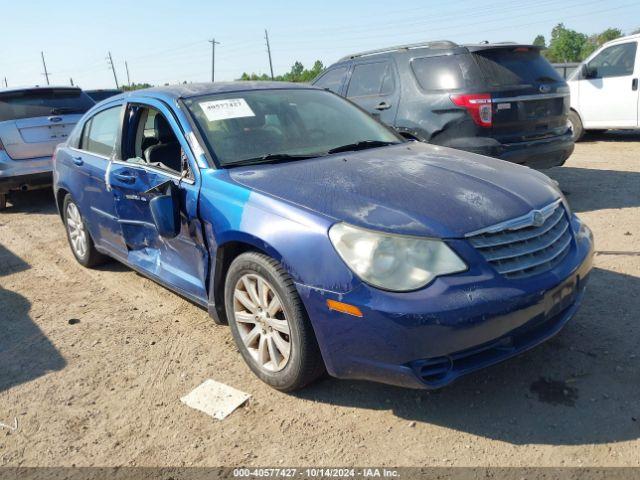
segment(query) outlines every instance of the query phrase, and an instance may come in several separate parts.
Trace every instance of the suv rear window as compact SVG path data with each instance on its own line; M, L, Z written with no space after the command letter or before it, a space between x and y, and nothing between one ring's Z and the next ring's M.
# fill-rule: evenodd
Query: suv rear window
M452 90L468 88L479 83L479 77L477 65L473 61L471 56L467 54L457 54L455 55L447 55L417 58L411 60L411 67L420 86L425 90Z
M538 49L520 47L513 49L502 48L498 49L490 49L477 51L472 54L476 61L488 85L498 87L518 85L530 85L542 82L559 82L564 81L548 61L541 55Z
M78 88L68 89L43 89L26 90L4 93L0 94L0 121L12 120L44 116L71 114L82 114L91 108L95 103L88 95Z

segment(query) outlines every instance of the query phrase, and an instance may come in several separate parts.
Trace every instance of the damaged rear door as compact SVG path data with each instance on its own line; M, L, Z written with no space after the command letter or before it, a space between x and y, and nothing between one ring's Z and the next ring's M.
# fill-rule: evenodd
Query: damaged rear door
M115 208L122 230L127 250L127 263L179 291L186 296L201 303L206 302L207 296L206 282L208 265L208 255L197 210L200 186L199 175L180 127L167 106L159 101L147 99L140 102L132 102L127 105L126 121L123 130L121 158L112 163L108 174L109 184L115 199ZM151 212L150 202L155 196L162 195L169 181L178 189L179 231L177 236L170 238L160 235Z

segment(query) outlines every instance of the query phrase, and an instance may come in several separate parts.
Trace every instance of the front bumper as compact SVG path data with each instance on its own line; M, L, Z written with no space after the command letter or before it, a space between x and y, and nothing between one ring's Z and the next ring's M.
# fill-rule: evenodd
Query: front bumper
M517 280L506 280L477 258L475 250L463 240L451 241L452 245L471 267L465 273L437 278L431 285L421 291L401 293L384 292L363 284L348 293L343 294L297 285L315 331L328 372L338 378L363 379L412 388L438 388L450 383L460 376L499 362L532 348L553 336L571 319L579 307L592 265L593 247L590 231L574 217L572 223L576 233L570 252L562 263L552 270L538 276ZM329 298L357 306L364 313L362 318L330 311L325 304Z
M19 160L14 160L7 156L6 152L0 152L0 194L4 194L12 190L35 188L50 185L52 181L52 156L34 158Z
M464 150L524 165L536 169L546 169L563 165L573 152L574 144L571 133L533 141L510 143L501 143L497 140L492 138L475 137L464 139L457 139L447 146Z

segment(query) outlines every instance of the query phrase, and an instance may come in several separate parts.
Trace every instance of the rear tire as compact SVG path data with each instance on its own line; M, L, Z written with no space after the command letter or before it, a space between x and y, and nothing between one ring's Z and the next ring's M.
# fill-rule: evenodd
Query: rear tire
M88 230L85 222L76 204L69 193L64 200L63 204L64 222L70 247L77 261L82 265L88 268L94 267L106 262L109 258L98 252Z
M584 134L584 130L583 125L579 116L574 110L571 110L568 116L568 121L569 125L572 129L573 134L572 138L574 142L579 142L583 138Z
M230 266L225 280L225 307L234 339L242 357L257 377L279 391L293 391L302 388L324 374L325 368L314 332L293 282L281 265L270 257L256 252L247 252L237 257Z

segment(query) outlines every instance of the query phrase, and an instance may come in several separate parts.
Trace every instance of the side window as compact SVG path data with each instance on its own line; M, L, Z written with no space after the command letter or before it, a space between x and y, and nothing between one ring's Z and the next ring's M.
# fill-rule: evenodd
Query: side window
M393 75L390 65L386 62L380 62L376 63L371 63L356 65L353 71L349 85L347 97L356 97L376 95L386 95L392 93L394 88Z
M334 92L339 94L347 72L347 67L339 67L334 69L327 71L314 85L321 88L327 89Z
M167 118L159 111L154 108L140 105L132 105L128 109L130 122L127 129L126 147L124 153L127 162L153 166L169 170L180 175L187 163L185 154L177 137Z
M587 65L586 77L591 79L624 76L632 75L634 70L637 46L637 42L631 42L612 46L605 49L593 58Z
M85 123L80 144L80 148L89 152L104 156L110 156L113 152L120 127L120 120L121 106L117 106L103 111L93 116L89 121Z
M468 74L469 70L466 68L461 55L448 55L444 56L438 56L415 58L411 63L411 67L418 83L422 89L431 91L460 89L468 86ZM478 77L478 73L472 71Z

